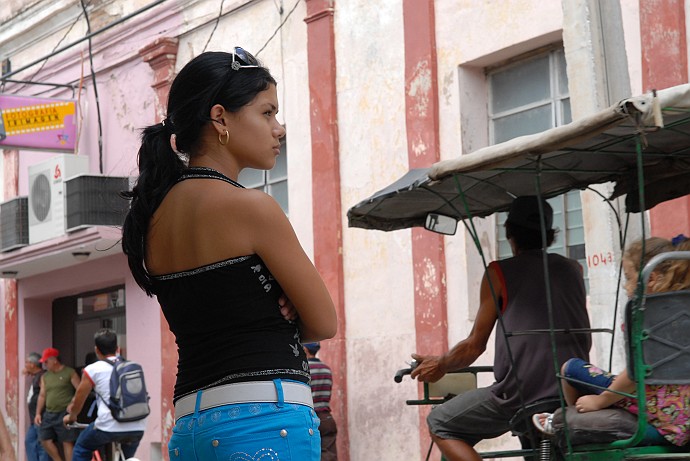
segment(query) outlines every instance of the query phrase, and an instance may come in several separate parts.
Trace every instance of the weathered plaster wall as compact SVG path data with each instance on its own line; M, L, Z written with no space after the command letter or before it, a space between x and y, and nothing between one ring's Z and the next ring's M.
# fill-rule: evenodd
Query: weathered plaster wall
M628 72L630 80L631 94L638 95L643 92L642 83L641 43L640 32L640 25L639 0L620 0L622 20L623 25L626 53L628 65Z
M396 369L404 367L414 349L414 307L410 231L384 233L347 228L345 223L343 243L347 320L348 389L351 459L406 459L413 453L419 453L417 409L404 406L404 400L416 396L416 386L408 380L402 384L395 384L391 379ZM338 96L338 110L343 212L368 195L393 181L406 172L408 167L405 127L405 99L402 2L391 0L372 2L358 0L336 2L335 22Z

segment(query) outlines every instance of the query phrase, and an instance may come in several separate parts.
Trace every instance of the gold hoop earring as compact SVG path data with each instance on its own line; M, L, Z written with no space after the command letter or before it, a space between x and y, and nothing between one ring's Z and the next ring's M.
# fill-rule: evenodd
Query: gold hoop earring
M218 135L219 143L222 145L226 145L229 141L229 132L226 128L226 130L224 130L224 133ZM222 139L225 138L225 140Z

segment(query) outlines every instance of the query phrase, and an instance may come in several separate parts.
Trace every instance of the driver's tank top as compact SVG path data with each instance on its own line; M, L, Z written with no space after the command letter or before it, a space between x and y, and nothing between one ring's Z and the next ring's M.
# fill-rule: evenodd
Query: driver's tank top
M531 330L549 330L549 317L542 254L541 250L527 250L514 257L491 264L503 281L504 291L500 295L502 302L503 325L508 333L507 342L499 323L496 328L494 370L496 382L491 387L494 394L504 405L519 408L521 403L520 390L525 404L545 398L558 396L555 363L549 333L513 335L509 333ZM581 267L576 261L557 254L548 254L548 265L554 327L558 329L591 328L586 307L586 295ZM569 358L578 357L587 361L591 344L591 334L561 333L555 335L558 368ZM523 385L518 389L518 379Z

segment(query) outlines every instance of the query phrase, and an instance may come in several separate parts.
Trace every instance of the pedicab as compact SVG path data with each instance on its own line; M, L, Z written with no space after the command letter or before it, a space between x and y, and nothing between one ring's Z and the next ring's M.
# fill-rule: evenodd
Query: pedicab
M454 234L460 220L481 254L482 250L473 220L507 210L516 196L535 195L548 199L571 191L588 189L593 185L611 182L614 186L612 194L602 200L624 199L626 214L639 213L643 240L646 227L645 211L658 204L690 193L690 85L686 84L627 99L588 117L537 134L520 137L452 159L440 161L427 168L411 170L398 180L348 209L349 227L387 231L415 227L450 235ZM690 291L646 295L644 288L654 266L666 258L690 258L690 252L676 252L653 258L645 268L639 267L639 282L635 298L628 303L625 310L627 370L636 383L636 392L638 408L645 408L645 384L690 384L690 339L686 333L690 328ZM541 460L558 459L586 461L636 459L690 459L690 445L681 447L658 441L650 441L645 412L640 410L631 433L619 440L572 440L566 417L558 450L550 437L534 435L531 415L550 406L567 413L561 389L555 400L521 408L510 423L513 433L523 438L523 450L479 453L483 458L522 457ZM477 373L492 371L490 367L470 367L449 374L437 383L424 385L423 398L406 401L410 405L434 405L475 386ZM549 332L507 332L503 334L549 334L555 347L553 322ZM611 328L591 329L592 333L615 333L616 313ZM400 382L412 367L396 372L395 381ZM623 243L628 229L617 215ZM561 381L559 366L554 362L554 372ZM545 277L548 281L548 267L545 263ZM499 323L502 314L497 307Z

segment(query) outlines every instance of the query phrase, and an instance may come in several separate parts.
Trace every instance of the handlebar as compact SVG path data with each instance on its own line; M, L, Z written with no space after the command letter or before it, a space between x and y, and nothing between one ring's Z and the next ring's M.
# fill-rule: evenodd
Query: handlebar
M396 372L394 377L394 381L397 383L401 383L403 378L403 376L411 374L412 371L416 368L418 364L416 361L412 361L409 368L401 369Z
M65 426L69 429L83 429L89 426L89 424L84 423L80 423L75 421L75 422L68 424Z
M397 383L401 383L403 378L403 376L411 374L413 368L407 368L405 369L401 369L397 371L394 377L394 381Z
M475 374L485 372L493 372L493 366L471 366L460 369L448 372L449 373L471 373ZM401 383L404 376L410 374L418 365L417 361L412 361L409 368L400 369L395 373L394 378L395 383Z

